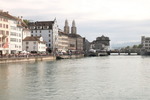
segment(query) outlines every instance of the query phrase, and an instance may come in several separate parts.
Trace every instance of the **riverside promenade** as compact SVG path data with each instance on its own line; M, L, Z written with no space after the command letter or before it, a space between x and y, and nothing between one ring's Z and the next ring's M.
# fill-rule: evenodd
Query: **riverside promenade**
M24 62L37 61L41 61L46 60L51 61L56 60L56 56L48 55L15 55L11 56L13 55L7 55L9 56L4 56L0 58L0 63L7 63L20 62Z
M5 55L0 57L0 64L5 63L9 63L24 62L28 62L43 61L47 61L45 60L49 61L53 61L59 59L57 58L65 59L80 58L84 57L84 55L83 54L69 55L58 55L48 54L40 55L35 54L33 55Z

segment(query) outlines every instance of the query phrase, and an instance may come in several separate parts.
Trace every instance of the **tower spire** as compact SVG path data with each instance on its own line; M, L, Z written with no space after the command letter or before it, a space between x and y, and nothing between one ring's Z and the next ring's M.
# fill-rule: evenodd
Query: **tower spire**
M72 34L76 34L77 33L76 28L75 21L73 19L72 23L71 32Z
M64 32L65 33L69 33L69 26L67 18L65 21Z

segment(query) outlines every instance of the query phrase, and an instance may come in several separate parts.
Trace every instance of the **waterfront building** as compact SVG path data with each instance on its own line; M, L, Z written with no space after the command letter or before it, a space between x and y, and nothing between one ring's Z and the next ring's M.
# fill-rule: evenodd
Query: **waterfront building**
M97 51L103 51L101 50L108 51L110 47L110 42L109 44L110 40L109 37L105 37L103 34L101 37L97 37L96 40L94 40L91 44L91 49L93 49Z
M90 49L90 42L85 38L83 38L83 50L86 55L87 55Z
M39 36L29 36L24 39L23 40L23 51L33 52L37 53L38 52L46 52L46 42L44 42L43 37Z
M16 17L11 15L7 12L0 11L0 53L3 54L17 53L22 51L22 33L23 29L22 22L19 18Z
M47 48L51 49L52 51L56 51L54 50L58 49L58 27L56 19L53 20L55 21L41 21L31 22L28 24L30 31L31 29L31 34L34 36L42 36L44 40L45 42L46 40L46 44Z
M77 29L75 23L75 22L73 19L71 30L71 34L68 34L69 40L69 46L68 50L80 52L83 52L83 38L78 34L77 33Z
M150 37L148 37L142 36L141 39L141 43L142 47L141 52L142 55L150 55Z
M59 32L58 39L58 51L61 52L67 52L68 50L68 46L69 42L68 38L68 34L67 34L60 30Z
M20 21L23 28L22 33L22 39L24 39L29 36L31 36L31 31L28 27L27 23L25 23L22 17L22 15L20 18L18 17Z
M75 26L75 22L74 20L72 21L71 34L70 31L68 21L69 20L65 20L65 22L64 31L60 30L59 31L59 38L58 42L59 40L58 45L58 51L63 51L67 52L65 51L79 52L83 52L83 38L78 34L77 33L76 24Z

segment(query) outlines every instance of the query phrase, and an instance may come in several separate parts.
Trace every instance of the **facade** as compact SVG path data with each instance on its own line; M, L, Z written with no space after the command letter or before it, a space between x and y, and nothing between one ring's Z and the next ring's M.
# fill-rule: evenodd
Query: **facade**
M58 49L58 51L66 51L79 52L83 52L83 38L78 34L77 33L76 24L75 26L75 21L72 22L71 33L70 32L69 25L67 20L65 20L64 32L60 30L59 33L59 41L58 46L59 44Z
M31 22L28 24L30 31L31 29L31 34L34 36L42 36L44 40L45 42L46 40L46 44L47 48L49 48L54 51L54 50L58 48L58 27L56 19L53 21L43 21Z
M42 37L40 36L28 36L30 37L26 37L23 41L23 51L34 52L46 52L46 42L44 42Z
M150 55L150 37L148 37L142 36L141 38L141 42L142 46L141 53L143 55Z
M17 53L22 51L22 33L23 29L22 22L19 20L20 19L11 15L7 12L0 11L0 53L3 54Z
M57 37L59 37L58 41L59 39L58 46L58 51L60 52L64 52L68 51L68 46L69 42L68 38L68 34L65 33L61 31L59 31L59 36Z
M83 50L86 55L89 51L90 49L90 42L85 38L83 38Z
M108 51L110 47L110 43L108 42L110 42L109 37L106 37L102 35L101 37L97 37L96 40L94 40L91 44L91 49L93 49L97 51L97 52L100 51L105 50L103 51Z

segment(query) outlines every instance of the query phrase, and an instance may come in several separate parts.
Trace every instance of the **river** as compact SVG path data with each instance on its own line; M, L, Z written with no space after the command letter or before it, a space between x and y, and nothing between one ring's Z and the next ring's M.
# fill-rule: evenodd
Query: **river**
M27 62L12 63L6 64L0 64L0 100L150 100L150 57L136 56L108 56L106 57L91 57L76 59L69 59L54 61Z

